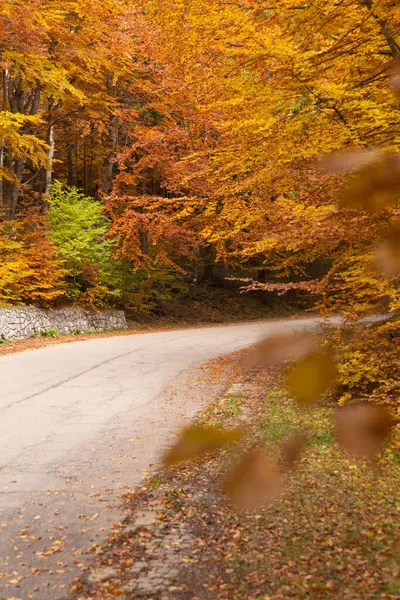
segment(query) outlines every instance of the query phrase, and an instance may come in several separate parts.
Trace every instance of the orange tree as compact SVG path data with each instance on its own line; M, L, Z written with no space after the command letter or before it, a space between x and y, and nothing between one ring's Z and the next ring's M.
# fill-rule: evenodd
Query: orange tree
M341 149L378 148L390 153L398 150L399 105L388 84L394 60L400 56L396 37L400 21L400 8L395 3L352 0L341 2L315 0L305 5L291 0L278 3L244 1L236 3L192 0L184 3L143 2L147 17L154 25L152 56L162 66L159 87L165 105L170 106L169 116L142 133L140 143L143 165L160 166L163 187L168 190L169 200L160 209L178 222L182 215L175 205L184 195L186 223L202 244L214 244L218 258L231 265L267 267L269 281L262 287L284 291L295 287L319 294L321 311L342 311L351 319L373 312L384 302L387 309L398 315L398 281L396 272L387 279L375 267L375 250L382 240L395 236L400 218L397 202L398 180L388 202L377 199L365 202L375 184L367 175L381 168L378 157L372 154L362 176L354 185L342 207L337 206L346 177L325 175L316 163L319 157ZM367 361L357 346L350 349L342 368L343 399L358 393L396 395L395 377L387 376L392 364L397 320L372 330ZM150 211L161 200L148 196L142 199L142 211ZM349 160L350 167L361 168L365 159ZM379 339L380 353L370 354Z
M0 224L0 303L17 304L24 302L32 303L45 307L51 306L57 298L63 295L65 270L62 262L58 257L56 248L49 238L47 233L48 225L47 220L36 209L32 208L26 211L24 218L18 221L8 221Z

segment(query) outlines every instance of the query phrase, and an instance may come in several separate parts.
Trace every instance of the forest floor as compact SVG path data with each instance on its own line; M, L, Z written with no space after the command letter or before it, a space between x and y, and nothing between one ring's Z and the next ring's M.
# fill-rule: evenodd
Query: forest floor
M205 460L192 462L184 467L158 471L138 490L125 498L126 520L118 525L102 550L97 547L91 572L73 583L71 597L81 600L107 600L118 597L122 600L145 598L156 600L229 600L332 599L353 600L398 599L400 595L399 485L400 463L397 451L387 448L377 469L355 463L339 451L332 430L332 406L325 402L308 411L301 410L288 399L282 387L282 371L276 368L261 372L245 372L241 352L229 357L234 382L220 398L199 415L198 422L226 426L246 426L249 446L259 442L266 445L272 455L277 455L277 445L295 431L308 430L310 443L297 468L287 478L284 494L257 513L239 513L228 504L220 490L220 481L233 459L229 451L207 456ZM226 358L214 360L216 374L221 370Z

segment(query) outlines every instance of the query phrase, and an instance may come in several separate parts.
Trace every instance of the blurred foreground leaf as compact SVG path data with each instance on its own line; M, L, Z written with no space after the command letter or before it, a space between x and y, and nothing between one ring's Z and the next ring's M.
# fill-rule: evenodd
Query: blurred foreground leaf
M339 151L323 156L319 163L320 167L325 173L334 174L345 174L355 170L359 170L368 166L374 163L382 157L383 153L384 152L376 150L356 149L357 150Z
M397 200L400 195L400 155L396 153L386 153L375 162L364 167L351 177L347 187L340 200L341 206L345 208L364 208L370 212L374 212Z
M252 348L246 359L246 363L250 366L268 366L285 362L298 360L304 356L317 349L320 342L318 336L304 333L298 334L286 333L288 334L279 334L260 341Z
M288 392L292 398L303 404L310 404L316 401L332 384L337 374L337 369L335 361L328 350L325 349L309 355L299 361L289 369L286 382Z
M400 61L397 60L395 63L390 80L390 86L394 95L400 98Z
M266 500L276 498L283 492L283 481L282 476L277 466L271 463L264 451L260 449L253 449L245 454L223 483L223 488L228 497L240 508L250 510L257 510Z
M376 255L376 259L378 268L383 274L383 275L389 279L396 276L400 273L400 228L395 228L381 245L381 246L377 248Z
M243 436L240 430L225 430L221 428L212 427L191 426L183 430L176 444L169 449L164 458L164 465L169 466L185 461L190 460L210 451L215 450L238 440Z
M366 401L342 407L337 411L336 416L337 439L342 448L351 454L369 460L374 460L378 455L383 443L390 433L392 429L397 422L385 407L370 404Z
M298 433L294 434L288 438L284 441L281 447L281 458L284 469L291 469L299 461L302 452L307 444L307 436L299 431Z

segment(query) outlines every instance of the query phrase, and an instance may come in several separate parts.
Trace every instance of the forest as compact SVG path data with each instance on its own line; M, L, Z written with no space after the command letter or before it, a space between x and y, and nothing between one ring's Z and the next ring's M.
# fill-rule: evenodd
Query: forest
M27 304L49 307L77 304L91 308L116 307L134 311L152 311L162 299L186 294L191 281L211 281L221 275L246 280L244 294L300 294L315 313L344 315L351 323L370 314L383 313L392 316L358 336L355 328L335 333L334 346L340 349L339 377L336 392L340 404L360 396L397 405L398 373L400 237L400 70L400 6L393 0L234 0L62 0L2 0L0 26L1 45L0 182L0 303Z

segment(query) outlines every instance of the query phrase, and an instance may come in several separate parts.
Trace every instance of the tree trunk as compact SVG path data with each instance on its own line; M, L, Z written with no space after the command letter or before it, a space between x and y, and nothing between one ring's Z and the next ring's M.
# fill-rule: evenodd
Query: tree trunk
M84 136L83 143L83 191L86 196L88 192L87 189L87 160L86 143L86 139Z
M5 160L5 142L3 138L0 142L0 209L2 214L4 207L4 177L3 172ZM2 71L2 111L6 111L8 104L8 94L7 90L8 80L8 69Z
M34 88L30 93L24 90L21 77L9 78L6 70L3 74L3 100L13 113L19 113L32 116L37 114L39 109L41 94L40 88ZM6 186L3 185L3 196L6 207L6 219L11 220L15 219L18 201L23 177L26 159L24 156L13 157L11 153L9 157L7 156L8 167L14 176L14 181L8 182ZM26 125L21 128L20 133L25 134L31 134L30 125ZM7 100L5 100L5 94L7 91ZM3 164L4 162L4 153L3 155Z
M215 266L215 259L216 255L214 246L210 243L205 249L203 255L204 264L203 273L203 280L206 281L211 281L211 282L215 280L215 274L214 270Z
M74 184L73 162L72 153L73 145L69 143L67 150L67 182L68 186L72 187Z
M4 186L3 184L4 180L3 176L4 162L4 152L5 154L4 146L4 142L2 139L0 146L0 218L4 208Z
M7 198L6 199L7 209L6 220L15 220L16 212L20 190L20 185L22 181L25 163L24 157L20 157L15 160L14 165L14 174L18 183L11 183L8 190Z
M101 179L100 186L101 191L105 194L109 194L112 190L113 180L113 173L115 152L117 147L118 141L118 131L119 127L118 120L115 116L112 120L109 130L110 145L110 149L107 155L104 160L103 165L102 175Z
M148 235L147 231L141 231L139 235L141 250L144 255L148 255ZM148 189L147 174L147 170L143 170L142 189L142 194L143 196L147 195Z
M266 269L259 269L257 272L257 281L260 283L265 283L266 281Z
M88 177L87 192L89 195L93 195L94 190L93 189L93 155L94 157L93 148L93 124L92 126L92 130L90 136L90 155L89 162Z
M79 186L79 146L78 139L76 140L75 149L75 185L78 186Z
M48 162L46 170L45 196L49 196L51 193L52 182L53 172L53 165L55 146L55 142L54 125L51 125L49 129L48 143L49 147L48 152Z
M115 115L111 121L109 128L109 150L105 158L104 158L102 174L100 184L100 189L104 194L108 194L112 191L113 179L113 173L115 153L117 148L118 142L119 124L118 119ZM116 88L113 81L113 76L111 72L107 76L106 86L110 94L116 101Z
M148 244L148 234L146 231L142 231L140 234L140 238L141 250L144 255L148 255L149 251Z

